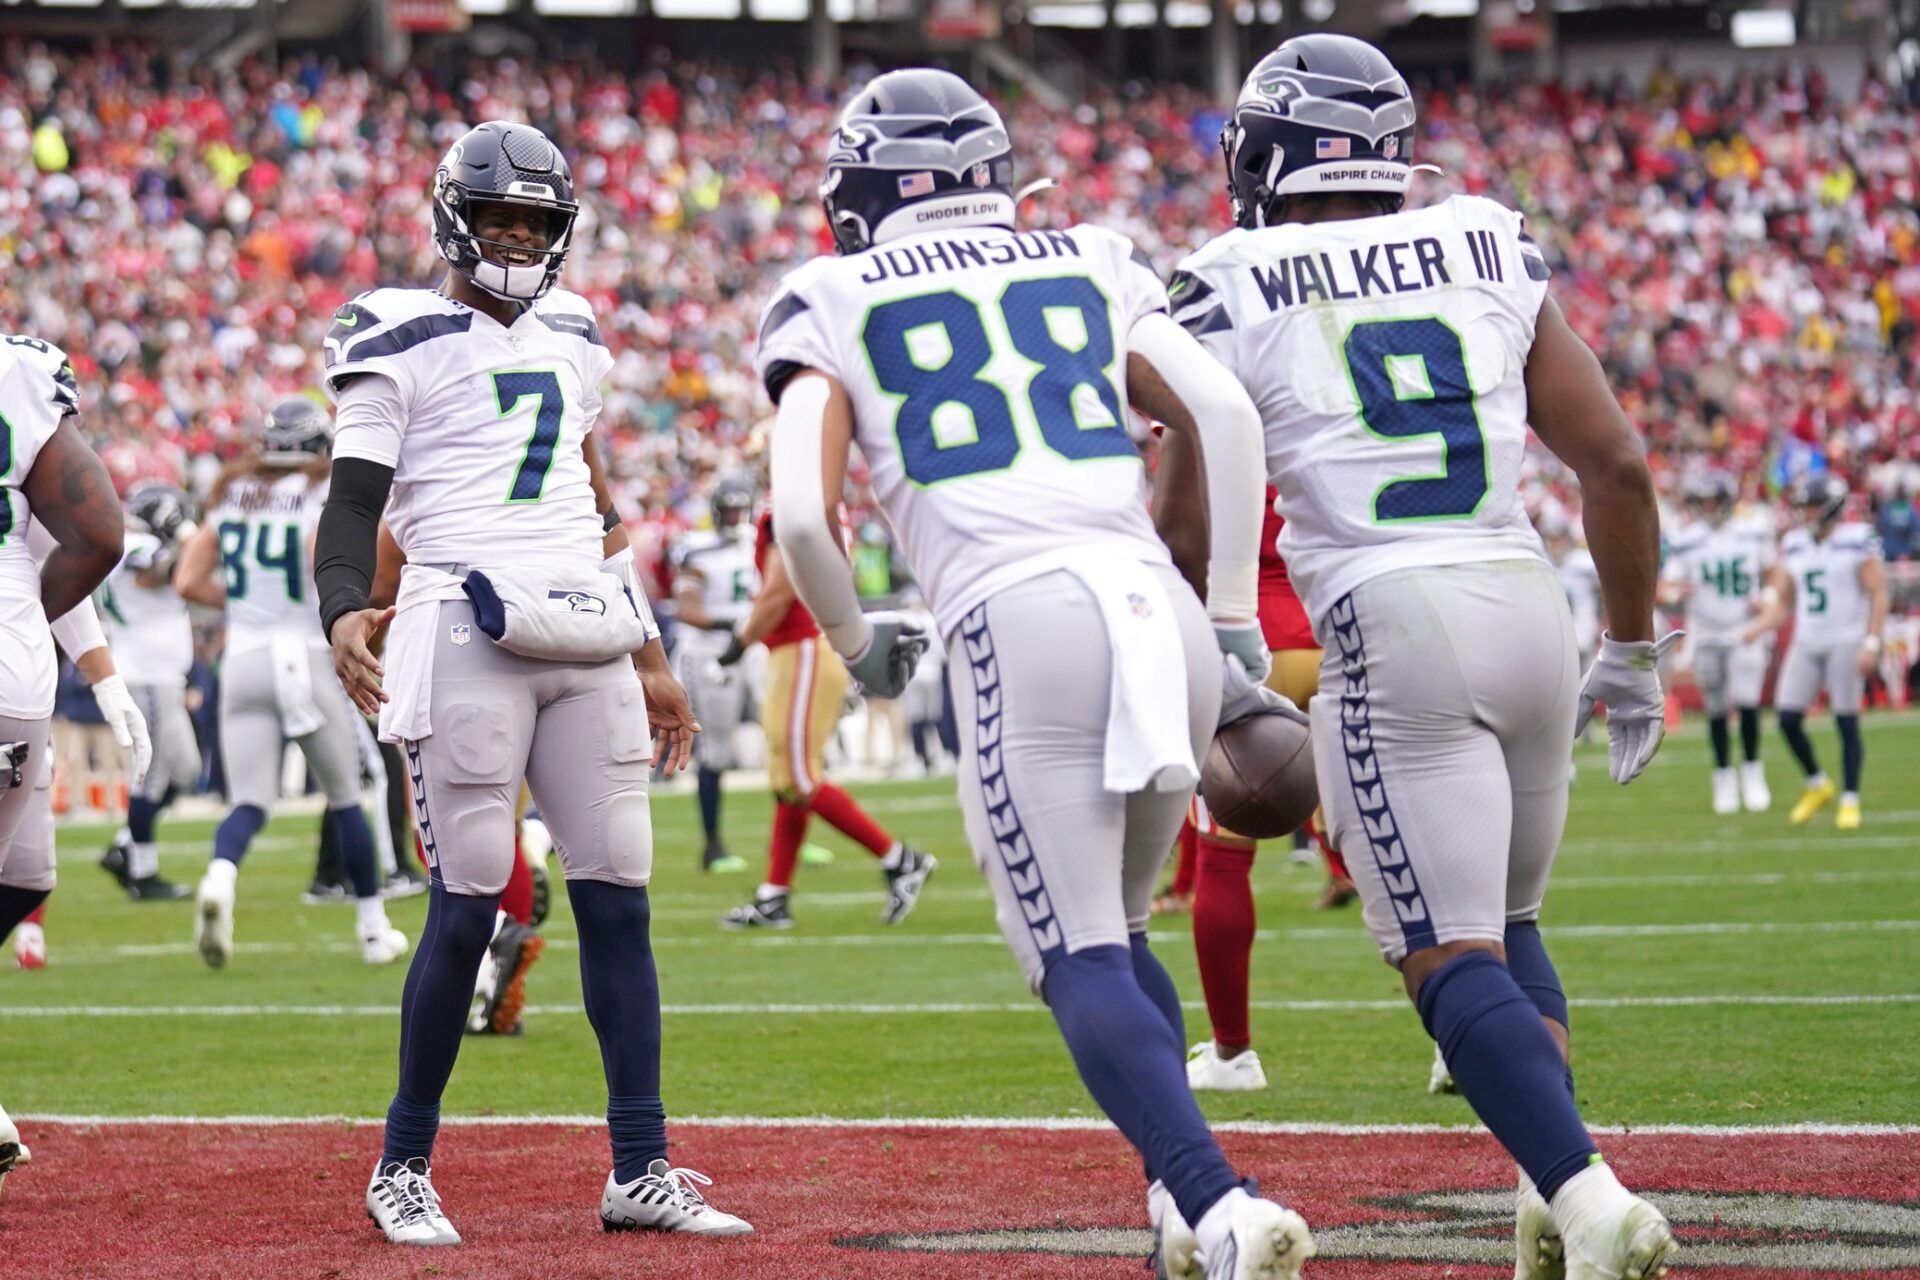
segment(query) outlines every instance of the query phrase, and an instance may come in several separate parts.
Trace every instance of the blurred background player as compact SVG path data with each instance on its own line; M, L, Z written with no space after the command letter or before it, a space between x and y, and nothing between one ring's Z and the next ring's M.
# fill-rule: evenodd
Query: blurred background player
M733 664L720 664L750 607L756 570L751 488L732 477L719 485L710 501L712 528L687 534L673 553L677 629L676 670L703 728L695 750L698 805L704 840L701 862L704 871L730 873L745 870L745 861L727 851L721 831L723 773L735 767L736 733L746 717L752 698L746 672Z
M125 555L101 589L99 618L116 664L146 722L153 744L153 759L143 783L130 789L127 818L99 863L135 901L184 899L190 891L161 877L155 843L158 814L176 797L193 792L201 774L201 756L185 701L186 684L194 659L192 627L185 602L172 587L172 575L183 538L193 535L188 494L172 484L146 484L127 495Z
M1312 713L1316 770L1334 844L1348 857L1367 924L1469 1102L1518 1164L1516 1277L1564 1275L1570 1280L1658 1276L1676 1245L1660 1210L1624 1189L1602 1159L1579 1113L1566 1061L1567 1003L1536 923L1567 813L1571 739L1596 702L1607 704L1612 778L1629 783L1654 756L1665 728L1657 662L1678 636L1654 639L1660 529L1654 489L1641 442L1591 355L1548 294L1549 270L1514 210L1468 195L1405 213L1417 111L1403 77L1380 51L1353 37L1319 34L1290 39L1252 68L1221 138L1236 227L1185 259L1176 277L1177 317L1239 376L1265 415L1268 472L1287 520L1280 547L1327 653ZM1520 477L1530 429L1576 474L1608 626L1583 687L1567 598L1524 511Z
M75 424L80 400L75 373L61 349L27 335L0 338L0 437L5 439L6 466L0 469L0 939L5 937L47 899L56 879L51 839L17 849L16 837L29 814L41 809L51 819L49 794L39 789L51 771L49 744L57 661L49 618L60 619L88 598L118 563L123 551L124 517L105 466L83 440ZM29 1156L15 1125L0 1108L0 1179ZM29 518L42 525L54 544L39 558L30 551L26 535Z
M1828 474L1801 479L1791 491L1801 524L1783 537L1777 562L1768 573L1771 593L1765 613L1744 632L1743 640L1752 644L1777 629L1791 612L1793 632L1781 665L1775 697L1781 731L1805 777L1804 789L1788 815L1794 824L1804 824L1839 796L1834 825L1841 830L1857 829L1863 824L1859 793L1865 760L1859 721L1866 685L1878 666L1890 602L1879 538L1870 525L1842 519L1849 495L1841 478ZM1837 788L1820 767L1804 725L1806 712L1824 691L1834 716L1842 751L1842 785Z
M895 839L848 794L825 776L825 749L842 714L850 683L846 666L832 648L822 642L820 628L796 592L776 541L773 514L769 509L759 519L754 553L759 583L749 612L717 661L725 668L738 663L749 645L763 642L768 650L762 713L774 807L766 878L752 900L725 913L719 922L728 929L791 927L791 888L812 815L817 815L879 860L887 895L881 918L885 924L899 924L913 909L938 860Z
M326 410L308 396L293 396L275 403L268 412L258 447L224 470L209 495L205 524L185 543L175 575L175 589L188 601L225 610L226 627L220 699L220 743L231 808L216 830L212 855L196 893L195 942L209 967L225 967L233 955L235 886L240 865L279 798L283 743L297 744L326 798L322 823L333 825L356 902L356 933L365 963L388 965L407 953L407 939L386 918L372 830L362 805L357 715L332 674L324 639L318 631L311 549L327 491L332 425Z
M1753 522L1734 519L1738 485L1726 472L1710 471L1696 478L1688 488L1688 507L1694 519L1672 535L1664 574L1674 601L1684 605L1691 670L1703 700L1713 758L1712 804L1715 814L1765 811L1772 803L1760 754L1760 709L1771 648L1770 634L1747 640L1743 635L1762 609L1762 595L1776 558L1769 530ZM1729 706L1738 710L1742 762L1737 774L1732 763L1728 716Z
M872 694L896 696L926 642L897 615L863 615L837 520L851 445L857 439L879 502L944 633L960 722L962 810L975 858L993 889L998 923L1034 992L1044 997L1087 1089L1143 1158L1163 1273L1181 1278L1291 1280L1314 1248L1305 1223L1288 1208L1250 1195L1210 1133L1185 1081L1179 995L1146 942L1150 898L1198 776L1198 759L1221 716L1222 679L1231 671L1248 690L1268 665L1256 618L1260 493L1257 419L1243 392L1167 314L1167 290L1134 244L1103 228L1017 232L1011 143L999 113L974 88L947 72L918 69L883 74L851 98L829 145L822 196L841 258L818 258L788 275L764 311L757 367L780 412L772 437L774 514L794 579L832 646ZM1168 429L1152 518L1142 501L1146 474L1129 426L1129 401ZM1191 584L1212 584L1206 609Z
M1196 1090L1247 1091L1266 1087L1262 1061L1251 1045L1249 993L1251 955L1258 927L1251 879L1256 843L1215 823L1202 795L1197 792L1181 834L1182 857L1191 844L1195 866L1191 906L1196 958L1213 1035L1190 1048L1187 1063L1188 1083ZM1305 709L1318 689L1322 653L1276 546L1285 523L1275 507L1277 492L1269 485L1260 552L1260 625L1273 662L1265 686ZM1358 896L1343 859L1326 838L1319 813L1294 839L1317 844L1328 869L1328 883L1314 906L1318 911L1339 908Z

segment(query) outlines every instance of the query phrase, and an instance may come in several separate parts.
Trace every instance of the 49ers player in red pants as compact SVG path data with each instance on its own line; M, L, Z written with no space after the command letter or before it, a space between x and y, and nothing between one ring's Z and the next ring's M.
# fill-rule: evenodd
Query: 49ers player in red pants
M1213 1035L1190 1049L1187 1066L1190 1087L1196 1090L1256 1090L1266 1087L1264 1070L1251 1044L1249 1002L1250 959L1257 925L1250 877L1257 843L1215 824L1197 793L1181 834L1183 859L1191 845L1194 871L1191 909L1198 965ZM1266 684L1304 709L1317 690L1321 653L1276 547L1283 521L1273 508L1274 492L1270 487L1261 547L1259 618L1273 661ZM1330 882L1316 905L1321 910L1344 905L1356 895L1343 860L1325 839L1317 812L1311 829L1329 868Z

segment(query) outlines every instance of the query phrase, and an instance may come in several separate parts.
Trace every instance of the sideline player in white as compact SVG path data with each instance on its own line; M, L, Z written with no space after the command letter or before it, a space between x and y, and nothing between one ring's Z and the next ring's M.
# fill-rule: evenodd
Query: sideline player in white
M373 835L361 800L358 726L353 708L329 671L329 654L315 625L318 617L311 551L327 487L332 425L324 408L309 396L292 396L275 404L265 418L260 447L224 469L209 495L205 524L183 546L173 586L184 600L224 609L226 630L219 694L220 747L231 808L215 831L213 852L195 895L195 943L209 967L223 968L233 956L235 895L239 867L279 796L284 742L296 743L325 795L324 823L331 826L356 899L356 931L366 964L389 965L407 952L408 940L386 917Z
M0 640L0 939L47 899L55 881L51 842L15 842L23 823L36 808L37 783L51 768L48 746L56 677L55 642L47 619L65 617L103 581L122 555L124 521L108 472L77 431L79 396L73 370L60 349L27 335L0 337ZM14 1123L0 1108L0 1181L29 1155ZM26 537L30 517L50 533L55 546L37 562Z
M1752 643L1780 628L1790 607L1794 630L1779 673L1775 697L1781 731L1805 776L1804 790L1788 815L1794 824L1803 824L1838 797L1835 826L1850 831L1863 825L1859 794L1865 751L1859 723L1866 682L1879 663L1890 602L1879 538L1867 524L1842 519L1849 492L1841 479L1831 474L1797 480L1790 495L1803 523L1782 539L1778 563L1770 570L1768 608L1743 637ZM1824 690L1842 744L1842 784L1838 789L1821 769L1804 727L1805 714Z
M599 385L613 363L586 300L555 287L579 212L566 159L541 132L525 125L493 120L468 131L451 146L433 178L434 243L450 266L440 289L377 288L342 307L327 336L327 387L340 406L332 488L320 528L316 572L337 674L362 710L380 712L382 739L404 745L431 884L425 929L407 977L401 1016L399 1081L364 1205L390 1242L413 1245L460 1244L429 1177L441 1097L453 1067L513 857L516 802L524 779L559 845L579 937L583 999L606 1069L612 1163L599 1208L604 1227L744 1235L751 1226L704 1203L702 1175L669 1164L660 1084L660 999L649 934L652 843L647 781L655 763L684 768L698 727L666 660L590 436L600 412ZM368 609L382 511L406 564L393 608ZM383 667L367 646L391 618Z
M1611 394L1599 365L1547 295L1548 268L1512 210L1472 196L1405 213L1416 107L1402 77L1377 49L1352 37L1313 34L1285 42L1248 76L1222 140L1237 227L1188 257L1174 281L1175 315L1239 375L1265 419L1268 470L1286 525L1279 544L1326 654L1312 713L1316 768L1333 839L1351 867L1369 929L1404 983L1463 1095L1521 1166L1519 1277L1560 1275L1576 1280L1637 1280L1663 1271L1675 1241L1659 1210L1625 1190L1600 1158L1578 1112L1565 1059L1567 1004L1535 923L1567 810L1571 738L1596 701L1607 704L1611 776L1625 784L1644 768L1661 742L1663 700L1655 663L1674 638L1653 641L1659 517L1641 443ZM1582 686L1567 599L1524 512L1519 486L1528 425L1577 475L1609 629Z
M975 857L993 888L1001 931L1055 1018L1087 1089L1145 1160L1152 1222L1193 1221L1211 1280L1293 1277L1314 1246L1297 1213L1247 1194L1186 1088L1179 996L1145 942L1152 889L1180 824L1221 706L1222 646L1264 675L1265 649L1253 614L1262 495L1255 416L1231 378L1166 316L1166 290L1130 243L1099 228L1016 232L1011 145L999 113L960 78L918 68L880 76L853 96L829 144L823 200L842 257L814 260L786 278L762 315L756 364L779 410L772 438L774 518L797 591L855 678L875 697L898 696L925 641L896 615L862 616L835 517L854 440L947 644L960 724L962 808ZM1128 428L1130 404L1168 424L1169 452L1155 501L1178 546L1171 558L1145 502L1143 465ZM1193 1236L1161 1239L1166 1273L1197 1276ZM1189 582L1209 576L1216 631Z
M674 595L678 623L675 667L703 729L696 745L697 798L704 839L702 871L732 873L745 870L746 862L728 851L721 834L722 782L724 773L735 767L735 736L746 717L751 698L746 670L722 658L739 658L732 632L751 610L755 581L752 489L739 480L722 480L711 501L712 529L690 532L673 551Z
M118 668L150 731L155 755L143 783L129 792L127 824L118 831L100 864L136 902L185 898L189 891L160 875L155 841L157 817L176 794L190 793L201 773L201 756L185 701L186 682L193 663L193 636L186 604L172 587L172 576L182 539L193 534L187 493L168 483L149 483L135 488L127 497L126 553L100 592L100 621Z
M1712 808L1717 815L1765 811L1772 803L1760 754L1760 707L1771 648L1770 637L1743 638L1762 606L1763 589L1776 558L1770 532L1755 521L1734 519L1738 487L1732 475L1710 470L1690 484L1687 503L1696 518L1673 535L1663 576L1674 598L1684 604L1691 668L1704 702L1713 757ZM1742 761L1738 774L1732 766L1728 707L1738 711Z

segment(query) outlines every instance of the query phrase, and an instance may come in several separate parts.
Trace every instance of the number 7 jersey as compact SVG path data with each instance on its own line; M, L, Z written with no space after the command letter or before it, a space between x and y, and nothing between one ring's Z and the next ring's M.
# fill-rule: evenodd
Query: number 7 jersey
M1330 607L1363 581L1403 568L1544 557L1518 493L1528 428L1525 369L1549 272L1516 213L1484 198L1457 196L1424 210L1387 216L1229 231L1186 259L1172 281L1173 315L1240 377L1263 417L1268 473L1286 523L1278 544L1317 631Z
M803 368L827 373L844 385L853 403L854 435L870 469L875 492L917 575L943 633L993 593L1032 577L1090 559L1121 558L1170 563L1147 512L1144 468L1130 428L1125 382L1127 336L1137 319L1168 307L1164 285L1126 239L1096 227L1063 230L954 229L906 236L847 257L815 259L785 279L762 317L756 363L776 402L787 381Z

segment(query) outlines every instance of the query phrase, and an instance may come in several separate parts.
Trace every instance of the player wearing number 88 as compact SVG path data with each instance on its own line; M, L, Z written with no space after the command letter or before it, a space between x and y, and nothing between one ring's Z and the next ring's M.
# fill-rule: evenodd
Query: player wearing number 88
M1564 1058L1567 1005L1534 923L1566 814L1576 703L1606 702L1614 779L1629 782L1658 748L1663 708L1652 623L1659 537L1653 489L1640 444L1593 359L1547 295L1548 267L1512 210L1469 196L1402 213L1416 113L1406 83L1382 53L1350 36L1312 35L1285 42L1250 73L1222 139L1237 226L1186 259L1173 283L1174 315L1242 379L1265 420L1268 469L1286 525L1279 543L1326 655L1312 711L1316 771L1333 841L1346 857L1376 943L1397 968L1462 1092L1520 1165L1520 1218L1564 1240L1568 1280L1643 1280L1663 1270L1674 1241L1660 1213L1622 1188L1600 1159L1576 1109ZM1581 479L1587 530L1612 630L1582 688L1568 603L1523 510L1518 485L1529 424ZM1517 1276L1541 1277L1539 1256L1522 1256Z

